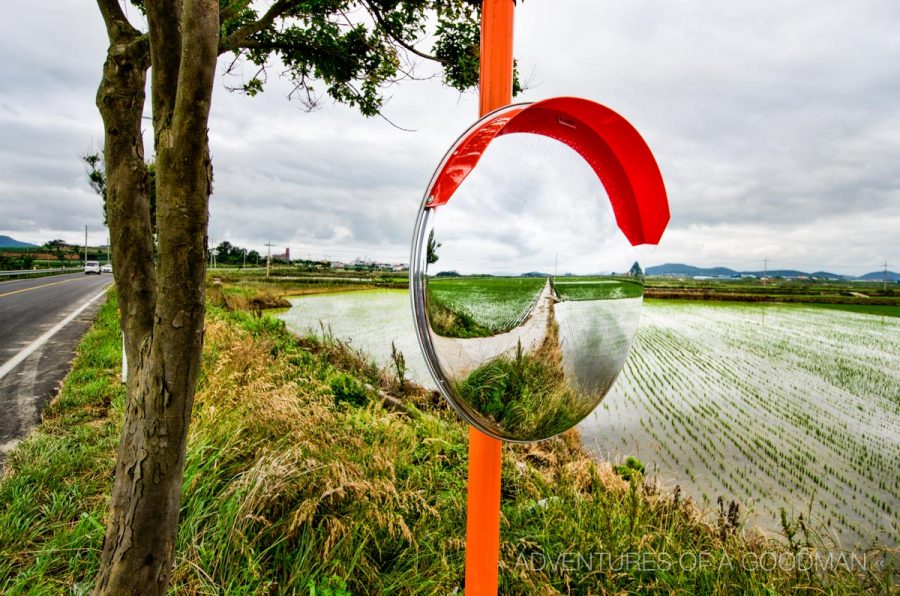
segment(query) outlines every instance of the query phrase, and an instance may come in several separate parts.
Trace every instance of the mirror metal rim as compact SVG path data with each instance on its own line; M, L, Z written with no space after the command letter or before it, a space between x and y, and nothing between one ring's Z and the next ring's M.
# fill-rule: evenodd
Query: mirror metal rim
M441 395L458 415L469 424L488 436L508 442L523 443L531 443L536 441L514 439L499 434L479 420L477 415L469 411L455 399L437 365L438 359L431 337L425 300L427 259L425 244L432 227L432 190L444 172L445 167L458 148L475 131L500 114L530 105L528 102L505 106L489 113L477 121L459 136L445 154L442 160L434 172L420 203L414 230L410 257L409 278L412 314L418 342L430 374L436 383Z

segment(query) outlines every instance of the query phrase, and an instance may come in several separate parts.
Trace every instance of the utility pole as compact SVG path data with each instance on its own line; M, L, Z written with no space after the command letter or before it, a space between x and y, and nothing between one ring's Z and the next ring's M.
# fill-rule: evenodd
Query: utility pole
M88 232L87 225L85 225L85 231L84 252L84 262L86 263L88 259Z
M243 250L243 258L242 269L245 268L246 268L246 261L247 249L245 248L241 250Z
M888 265L886 259L884 262L883 287L883 291L886 292L887 288L887 269Z
M210 269L217 269L217 265L216 250L214 240L210 237Z
M763 281L763 285L766 285L767 279L767 266L768 260L767 255L764 259L764 270Z
M266 245L267 247L267 256L266 263L267 273L266 275L267 279L270 275L271 263L271 250L272 244L270 240Z

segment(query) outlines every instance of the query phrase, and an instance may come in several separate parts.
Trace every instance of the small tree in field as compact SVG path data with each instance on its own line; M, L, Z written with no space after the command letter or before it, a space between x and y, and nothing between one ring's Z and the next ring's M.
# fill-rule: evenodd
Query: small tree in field
M43 246L44 249L51 253L61 262L65 261L65 256L68 251L68 245L64 240L58 239L47 241Z
M442 63L446 82L459 90L477 84L478 52L478 1L468 0L277 0L257 4L249 0L130 0L146 18L146 31L131 24L119 0L96 0L107 29L109 46L96 99L104 124L103 185L94 188L104 195L129 369L125 413L99 573L94 587L97 594L165 594L173 562L186 443L203 342L208 204L214 178L206 134L218 56L228 53L231 66L248 60L258 71L239 88L251 96L263 90L268 64L279 61L295 85L294 96L311 108L321 101L312 84L317 84L335 101L355 106L366 116L379 115L382 85L404 77L410 55ZM147 72L150 65L150 96L156 166L147 169L142 132ZM437 18L436 41L430 55L417 47L429 18ZM151 216L151 196L156 195L156 231Z

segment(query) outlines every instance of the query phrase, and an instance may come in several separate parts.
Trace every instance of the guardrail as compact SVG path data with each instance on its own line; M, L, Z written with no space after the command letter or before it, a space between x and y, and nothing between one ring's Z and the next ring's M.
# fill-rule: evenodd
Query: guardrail
M82 265L77 267L64 267L51 269L35 270L24 270L0 271L0 277L12 277L38 275L48 275L58 273L64 273L83 270Z
M531 302L530 306L519 315L511 328L519 327L531 314L544 292L544 290L549 284L550 288L550 296L555 296L555 291L553 285L548 276L548 280Z

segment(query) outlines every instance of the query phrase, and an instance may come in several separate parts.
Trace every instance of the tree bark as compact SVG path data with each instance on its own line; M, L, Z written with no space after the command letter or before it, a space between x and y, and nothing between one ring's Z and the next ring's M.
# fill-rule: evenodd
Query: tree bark
M170 0L147 3L149 37L142 37L126 23L116 0L98 0L111 42L97 101L106 127L105 155L110 196L110 225L127 355L131 364L124 421L100 567L94 594L165 594L174 562L186 442L203 343L206 235L212 174L206 134L218 46L218 1L206 0ZM144 166L140 127L147 62L152 61L158 237L158 262L154 271L148 195L149 183ZM139 41L145 51L129 53L122 47L137 47Z

